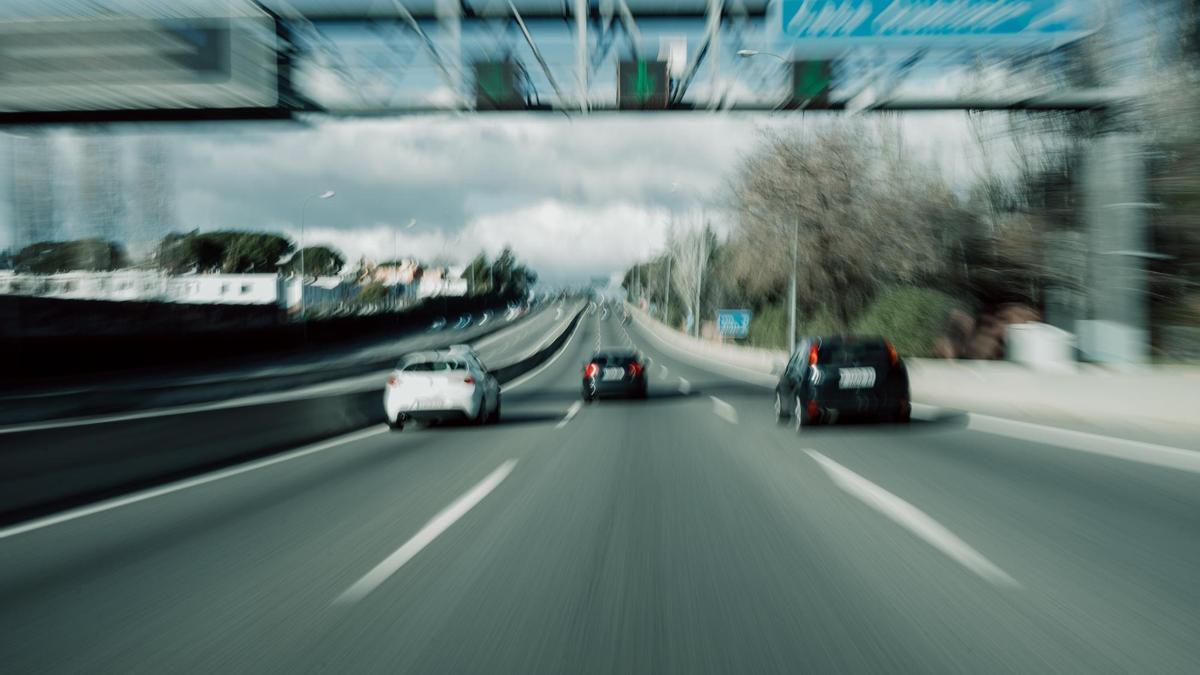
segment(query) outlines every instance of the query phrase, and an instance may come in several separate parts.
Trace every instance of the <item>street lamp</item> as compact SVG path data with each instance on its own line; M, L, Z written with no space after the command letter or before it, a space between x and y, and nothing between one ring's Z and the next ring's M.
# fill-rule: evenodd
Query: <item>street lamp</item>
M326 200L335 196L336 192L332 190L328 190L320 193L314 193L305 198L302 204L301 211L300 234L300 314L303 319L305 312L305 301L304 288L305 266L304 247L305 249L305 223L306 209L310 201L315 198L316 199Z
M736 52L737 56L744 58L758 56L767 56L775 58L786 64L789 63L788 59L783 56L776 53L751 49L743 49Z

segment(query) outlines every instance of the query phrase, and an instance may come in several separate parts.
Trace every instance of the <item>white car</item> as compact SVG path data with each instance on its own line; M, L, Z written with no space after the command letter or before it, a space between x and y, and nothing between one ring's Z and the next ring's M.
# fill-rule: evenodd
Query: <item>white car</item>
M396 369L389 374L384 396L384 404L388 426L395 430L401 430L407 421L438 422L463 419L479 424L498 421L500 414L501 401L499 384L468 345L454 345L444 350L412 353L402 358Z

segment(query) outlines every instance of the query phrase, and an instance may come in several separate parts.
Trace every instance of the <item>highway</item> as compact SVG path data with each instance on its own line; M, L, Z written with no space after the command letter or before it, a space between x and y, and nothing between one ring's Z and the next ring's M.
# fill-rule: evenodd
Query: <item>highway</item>
M904 427L848 425L795 432L773 421L769 390L672 358L635 329L590 312L556 358L504 388L504 419L495 427L442 427L391 432L380 425L248 464L0 532L0 659L4 672L756 673L765 672L1200 672L1200 475L970 430L952 415ZM649 399L579 404L579 372L594 348L633 343L652 359Z

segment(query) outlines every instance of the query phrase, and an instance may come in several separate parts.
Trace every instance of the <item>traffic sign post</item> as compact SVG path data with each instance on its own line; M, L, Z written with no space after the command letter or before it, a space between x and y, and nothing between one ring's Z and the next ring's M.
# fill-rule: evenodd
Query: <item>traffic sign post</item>
M752 311L748 309L719 309L716 314L718 334L723 338L744 339L749 336Z

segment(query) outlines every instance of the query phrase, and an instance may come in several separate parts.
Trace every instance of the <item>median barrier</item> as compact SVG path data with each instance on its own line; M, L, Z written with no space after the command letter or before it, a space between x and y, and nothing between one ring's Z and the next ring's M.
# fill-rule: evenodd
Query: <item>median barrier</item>
M196 410L174 414L78 425L0 432L0 524L10 523L197 474L384 423L382 375L378 386L366 390L226 408ZM567 327L553 341L515 363L503 365L492 372L505 383L545 362L571 338L583 312L581 307Z

